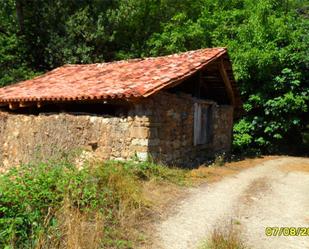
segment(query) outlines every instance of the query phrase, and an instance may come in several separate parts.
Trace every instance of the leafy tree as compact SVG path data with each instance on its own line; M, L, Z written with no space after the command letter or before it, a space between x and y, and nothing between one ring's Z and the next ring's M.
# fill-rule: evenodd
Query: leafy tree
M27 78L33 77L35 74L33 70L29 67L24 59L25 49L23 45L24 42L24 38L20 32L19 33L20 29L17 23L16 17L11 13L15 13L15 2L11 0L12 1L4 1L0 2L0 86L1 86Z

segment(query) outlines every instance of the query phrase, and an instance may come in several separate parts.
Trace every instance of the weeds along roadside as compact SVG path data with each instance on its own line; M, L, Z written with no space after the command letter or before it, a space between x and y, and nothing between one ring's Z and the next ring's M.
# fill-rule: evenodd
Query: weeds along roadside
M152 207L151 200L147 199L143 193L143 183L148 182L166 182L181 185L187 184L187 170L181 169L174 169L148 162L139 163L135 162L117 162L113 161L89 163L79 170L71 163L67 161L53 161L46 163L40 163L33 165L23 165L11 169L0 177L0 248L25 248L133 248L135 243L139 243L143 238L135 228L140 217L144 216Z
M249 249L244 243L241 236L241 230L238 228L231 222L230 224L222 225L224 226L221 225L215 228L212 232L210 236L198 249Z

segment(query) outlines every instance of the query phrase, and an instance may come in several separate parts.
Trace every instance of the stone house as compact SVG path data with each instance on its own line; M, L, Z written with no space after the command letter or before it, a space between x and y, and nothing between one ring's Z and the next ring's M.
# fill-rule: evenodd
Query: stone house
M65 151L79 150L83 153L90 154L102 159L128 159L135 157L145 161L149 156L156 161L171 165L190 165L199 163L209 156L230 150L233 118L239 111L241 104L238 92L233 77L231 65L225 48L210 48L159 57L105 63L81 65L65 65L33 79L14 84L0 89L0 164L4 167L16 164L30 162L37 159L47 159Z

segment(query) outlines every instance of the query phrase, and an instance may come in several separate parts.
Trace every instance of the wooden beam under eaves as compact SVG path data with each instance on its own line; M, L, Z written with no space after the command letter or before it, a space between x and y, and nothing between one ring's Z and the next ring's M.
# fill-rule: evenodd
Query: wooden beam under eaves
M233 106L235 106L235 98L231 83L225 69L223 60L221 59L220 63L219 64L219 68L220 74L223 80L228 96L230 101Z

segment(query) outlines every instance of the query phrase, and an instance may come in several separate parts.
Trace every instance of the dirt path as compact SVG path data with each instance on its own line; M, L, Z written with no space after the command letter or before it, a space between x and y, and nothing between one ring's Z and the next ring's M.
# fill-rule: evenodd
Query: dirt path
M242 232L241 235L248 247L254 249L268 249L272 248L289 249L304 249L309 248L309 236L305 237L269 237L265 236L265 227L271 226L282 227L309 227L309 159L286 157L263 162L255 167L243 171L236 175L228 177L217 183L202 186L192 190L189 196L177 205L171 216L157 226L157 234L158 247L166 249L196 249L201 242L212 232L214 228L228 224L232 221L239 225Z

